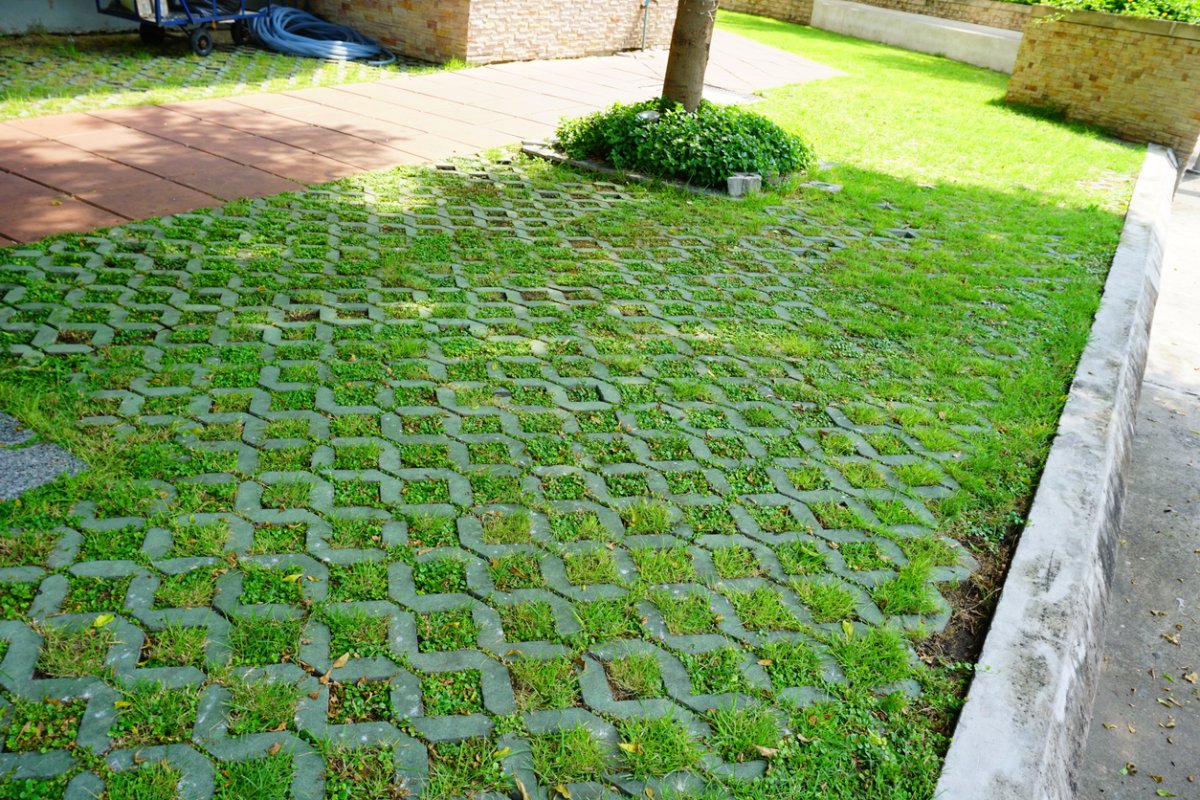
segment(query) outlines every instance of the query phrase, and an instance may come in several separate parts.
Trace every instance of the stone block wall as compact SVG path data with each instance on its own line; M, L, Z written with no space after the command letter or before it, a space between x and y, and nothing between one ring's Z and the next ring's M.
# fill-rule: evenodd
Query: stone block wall
M457 58L473 63L598 55L642 47L644 0L311 0L312 10L323 17L349 25L406 55L434 62ZM657 0L649 5L646 45L651 48L669 47L676 6L675 0Z
M1089 12L1065 14L1050 7L1036 7L1019 49L1016 66L1007 93L1006 100L1061 110L1068 118L1102 126L1120 137L1141 142L1149 141L1172 147L1181 159L1194 159L1200 139L1200 26L1160 20L1142 19Z

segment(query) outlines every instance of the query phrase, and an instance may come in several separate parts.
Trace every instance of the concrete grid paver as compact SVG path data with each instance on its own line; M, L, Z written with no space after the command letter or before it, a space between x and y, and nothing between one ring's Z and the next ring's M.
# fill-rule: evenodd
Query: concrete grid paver
M539 187L512 165L483 163L457 172L359 179L288 198L246 202L5 254L0 260L0 331L21 361L74 357L72 382L100 380L82 424L115 430L178 426L186 446L206 466L186 477L155 481L159 498L143 514L106 513L101 496L78 504L79 523L55 532L51 551L0 569L0 591L36 585L23 621L0 621L0 683L21 702L50 697L91 702L75 740L118 772L161 761L178 774L188 797L208 797L220 767L275 751L291 758L302 796L319 797L326 766L314 743L327 740L390 748L406 787L418 796L434 768L427 748L495 735L507 771L543 797L530 766L528 738L584 725L612 747L621 720L669 713L703 742L709 709L751 702L747 691L771 690L782 704L818 700L817 677L787 683L760 654L775 642L815 650L823 681L843 681L836 658L808 632L750 622L746 597L767 599L808 630L844 637L842 623L817 621L793 581L827 581L853 596L857 636L880 624L940 628L950 613L934 586L966 577L971 564L960 548L928 577L936 608L922 615L885 615L871 591L904 568L906 539L927 535L935 523L924 503L951 493L951 480L908 486L898 476L905 467L950 460L884 417L853 421L854 409L818 408L787 394L800 377L780 358L748 354L707 335L721 324L791 326L799 315L822 314L806 300L811 268L840 248L907 249L907 240L816 223L791 205L773 209L779 229L744 237L738 271L694 273L709 247L700 237L660 229L653 248L581 236L565 225L590 214L638 202L638 195L601 181ZM122 721L132 712L101 673L58 677L46 674L47 635L103 639L117 687L149 680L194 702L183 738L148 737L136 747L119 744ZM228 659L247 680L286 680L296 686L296 711L281 731L231 732L229 690L205 677ZM579 698L567 709L537 704L513 676L515 661L557 659L587 641L586 656L568 668ZM608 675L612 660L637 651L658 661L663 686L653 698L618 697ZM148 665L146 643L172 624L203 630L207 643L195 666ZM432 713L425 681L449 674L476 677L480 704L469 714ZM644 558L667 551L685 552L690 571L633 602L628 587L646 568ZM370 653L339 659L339 612L387 620ZM342 723L331 697L361 683L388 682L385 710ZM634 795L702 785L696 773L638 782L617 768L600 783L570 787L582 797L613 784ZM22 778L69 772L68 752L30 753L0 752L0 769ZM690 595L704 598L713 616L705 630L673 633L663 610ZM391 248L432 247L420 277L374 269ZM706 687L689 659L736 651L729 684ZM487 264L531 257L553 277L530 284L521 268L504 276L480 276ZM256 655L244 632L267 619L289 657ZM763 759L726 763L706 749L708 774L751 778L767 768ZM176 606L172 587L185 577L212 582L208 601ZM504 539L489 526L520 506L531 509L529 529ZM879 537L878 503L904 503L911 521ZM667 515L650 529L636 529L631 508L653 495ZM496 565L525 553L537 558L534 575L505 578ZM549 627L524 634L517 614L540 605L551 611ZM608 576L593 584L575 576L581 559L610 560ZM667 386L700 378L713 388L703 401L673 395ZM752 555L746 572L726 573L717 555L729 546ZM103 787L97 773L82 771L71 780L73 795ZM124 558L87 555L119 539L130 543ZM606 634L601 607L630 629ZM884 483L861 487L853 471L868 470ZM357 570L376 570L374 582L348 583ZM114 614L111 630L92 628L104 613Z

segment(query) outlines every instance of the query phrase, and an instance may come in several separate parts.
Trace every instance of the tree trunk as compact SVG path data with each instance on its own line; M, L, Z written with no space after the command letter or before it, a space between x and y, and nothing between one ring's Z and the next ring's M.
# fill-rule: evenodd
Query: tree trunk
M679 0L662 92L664 97L682 104L689 111L695 111L702 97L704 80L718 0Z

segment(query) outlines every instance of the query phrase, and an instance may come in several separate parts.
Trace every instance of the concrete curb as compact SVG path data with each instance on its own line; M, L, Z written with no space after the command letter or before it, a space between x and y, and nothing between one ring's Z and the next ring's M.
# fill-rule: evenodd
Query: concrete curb
M1164 147L1150 145L1135 189L1101 303L1069 393L1053 445L982 652L979 665L934 794L946 800L1068 800L1076 795L1076 774L1085 747L1097 677L1135 419L1177 173L1174 155Z
M840 0L814 0L810 26L870 41L883 43L912 51L944 56L953 60L1009 74L1013 73L1022 37L1021 32L935 16Z

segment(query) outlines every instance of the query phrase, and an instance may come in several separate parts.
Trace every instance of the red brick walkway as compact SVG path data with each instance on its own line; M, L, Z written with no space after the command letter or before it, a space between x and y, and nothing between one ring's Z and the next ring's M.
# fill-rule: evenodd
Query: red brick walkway
M37 240L53 233L90 230L127 221L213 206L235 198L271 195L365 171L438 160L452 155L549 135L561 117L589 112L614 103L656 96L667 60L665 51L649 52L563 61L515 63L420 75L403 75L379 82L71 114L0 123L0 246ZM718 30L715 36L707 76L708 85L743 93L840 74L827 67Z

